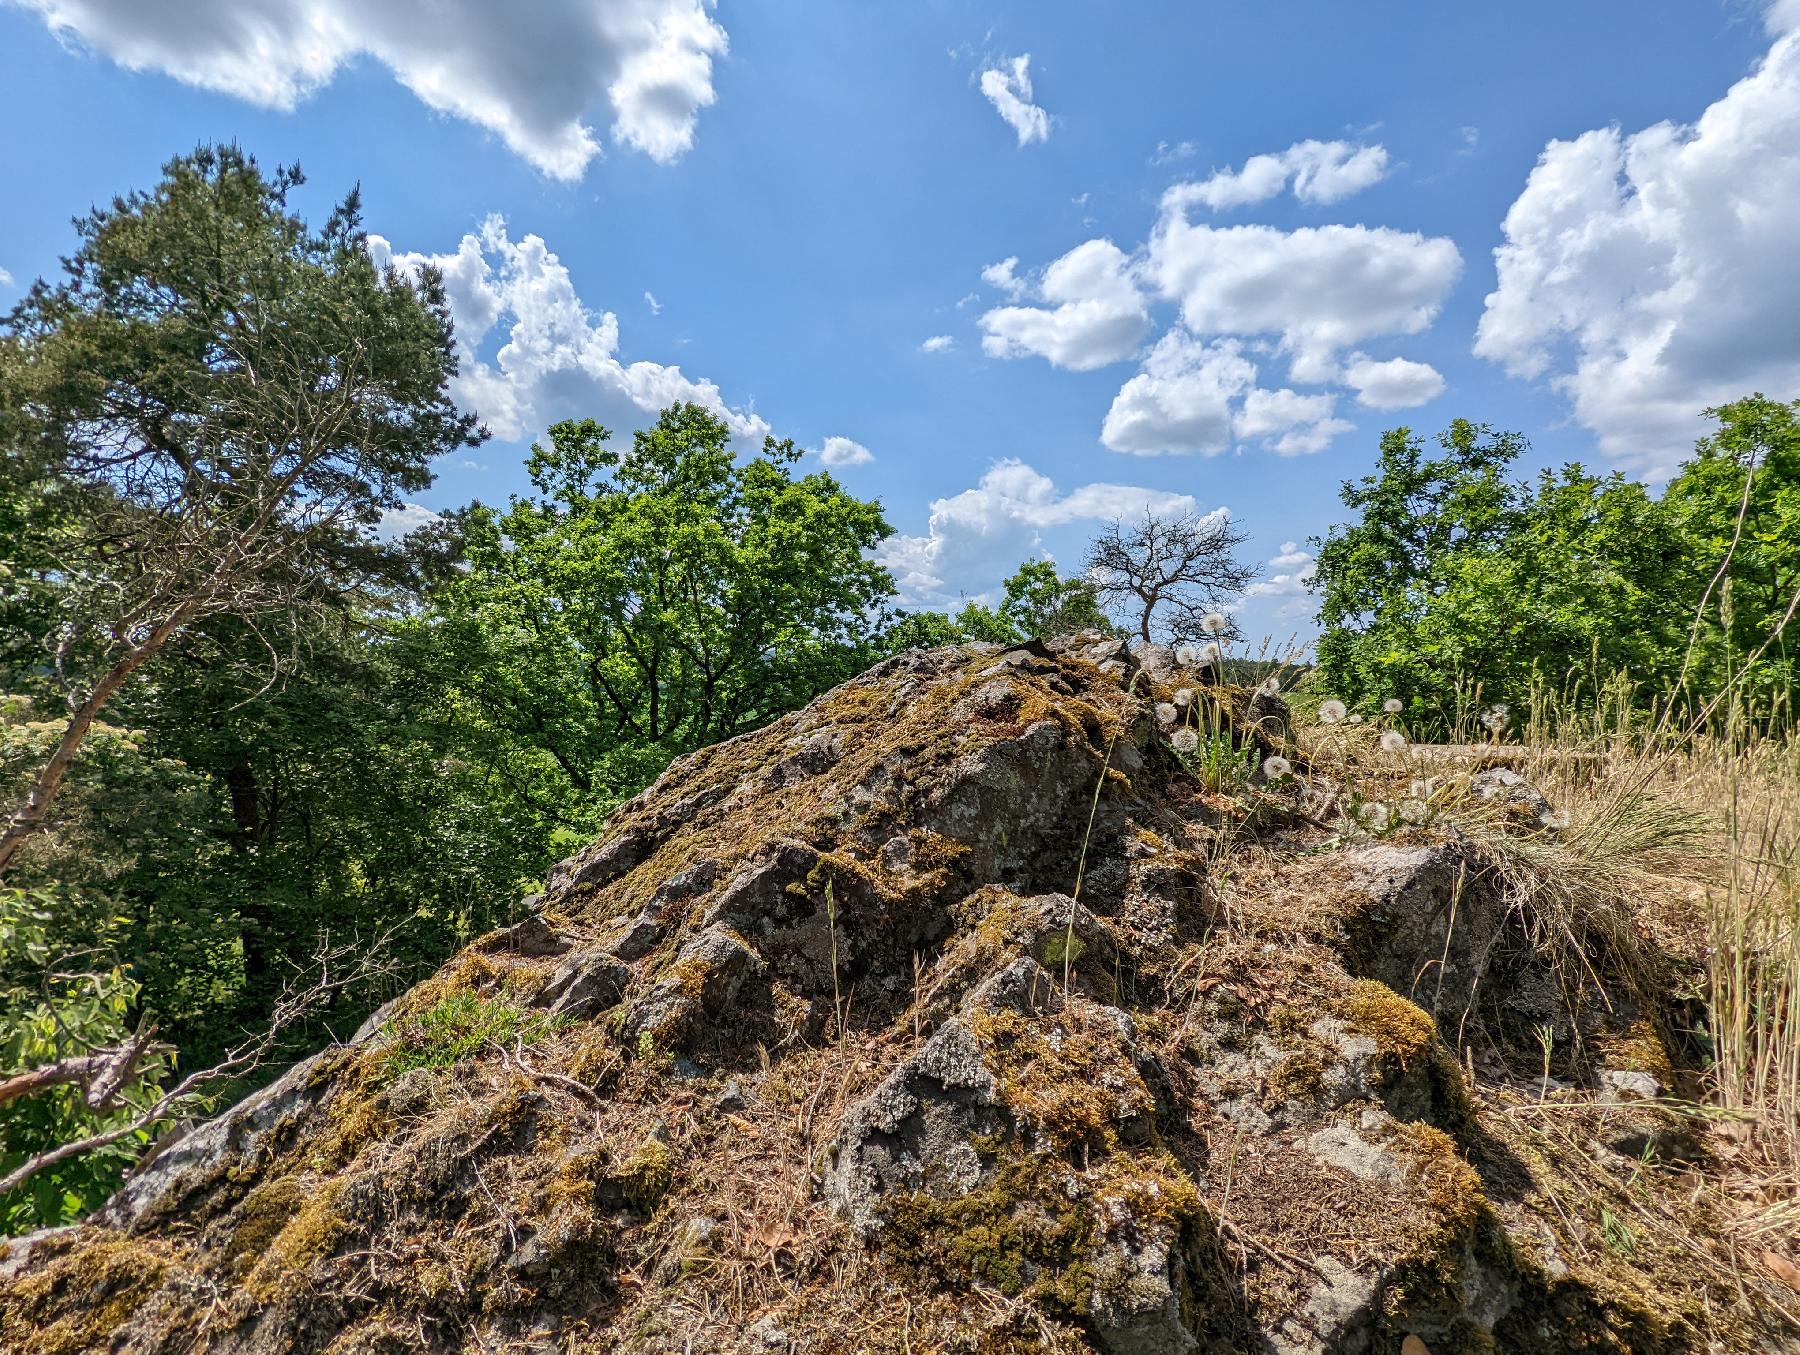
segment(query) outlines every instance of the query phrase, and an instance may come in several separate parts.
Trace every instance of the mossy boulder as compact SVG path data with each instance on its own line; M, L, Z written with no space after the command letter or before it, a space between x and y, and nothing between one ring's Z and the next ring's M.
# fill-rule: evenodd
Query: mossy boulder
M1511 907L1450 828L1379 844L1334 839L1298 786L1207 786L1171 748L1154 706L1186 688L1247 760L1286 738L1280 703L1103 635L1010 647L978 645L901 654L766 728L684 757L614 815L603 838L550 871L532 919L479 941L335 1045L219 1116L175 1134L82 1226L12 1242L0 1258L0 1349L25 1355L436 1351L1017 1352L1394 1352L1411 1335L1432 1351L1694 1351L1778 1346L1781 1320L1685 1270L1677 1242L1627 1225L1644 1199L1697 1199L1676 1169L1617 1158L1618 1129L1656 1111L1633 1101L1560 1116L1518 1114L1516 1043L1558 991ZM1615 1069L1658 1023L1636 1008L1583 1033ZM1725 1237L1716 1220L1692 1206L1695 1235Z

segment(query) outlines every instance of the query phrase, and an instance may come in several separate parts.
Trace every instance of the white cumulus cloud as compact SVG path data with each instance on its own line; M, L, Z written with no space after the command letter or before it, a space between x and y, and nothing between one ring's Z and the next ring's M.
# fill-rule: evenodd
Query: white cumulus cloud
M0 267L0 286L7 287L12 287L14 283L13 275L4 267Z
M1264 575L1246 588L1245 599L1266 599L1273 605L1273 618L1286 623L1299 623L1313 608L1311 585L1318 569L1313 554L1300 548L1297 542L1289 541L1282 544L1280 552L1271 559Z
M1131 356L1148 332L1150 319L1144 298L1132 276L1131 260L1108 239L1086 241L1047 266L1034 293L1049 306L1007 306L990 310L981 317L984 352L993 357L1012 358L1038 354L1059 367L1079 371L1091 370ZM1014 258L983 271L1012 281Z
M865 446L845 436L827 436L819 453L822 462L825 466L834 468L861 465L874 461L874 454Z
M975 487L933 502L926 535L890 537L877 551L878 558L894 572L905 607L939 607L953 604L958 597L986 595L1023 560L1041 554L1043 531L1080 522L1102 522L1139 516L1147 510L1172 515L1194 512L1196 504L1190 495L1108 483L1093 483L1062 493L1051 479L1020 460L1011 458L994 463Z
M441 520L441 514L416 503L407 502L396 508L384 509L374 529L373 535L382 542L396 541L419 529L436 523Z
M1431 401L1445 389L1444 378L1431 365L1401 358L1379 361L1359 352L1351 354L1344 366L1340 380L1356 391L1358 404L1375 409L1389 409L1413 407Z
M528 5L501 5L480 0L186 0L181 3L122 3L118 0L6 0L36 13L64 42L79 43L130 69L161 71L188 84L287 111L331 82L341 68L363 57L380 63L429 107L487 128L548 175L576 179L602 147L588 118L599 109L613 140L669 163L691 147L698 111L714 102L713 61L727 49L727 38L704 0L545 0Z
M551 423L566 417L591 417L622 431L647 426L665 406L684 400L700 404L724 419L739 447L757 447L771 428L759 415L728 405L714 382L687 377L678 366L621 359L619 321L613 312L592 313L577 293L568 269L535 233L512 241L503 217L488 217L479 234L466 234L453 254L399 253L380 235L369 236L369 250L377 263L412 270L429 263L441 269L455 324L461 366L452 393L504 441L536 436ZM491 333L504 324L504 341L487 360L477 356Z
M954 346L954 337L946 334L940 334L927 337L920 345L920 351L929 354L933 354L951 350Z
M979 79L980 89L1003 119L1015 131L1019 146L1048 140L1050 128L1049 114L1033 102L1034 94L1029 70L1030 54L1023 54L1000 66L983 69Z
M1331 379L1339 349L1376 336L1419 333L1433 321L1461 272L1461 256L1452 240L1380 227L1336 224L1285 231L1264 224L1221 227L1192 222L1178 204L1160 219L1149 244L1145 273L1163 295L1179 304L1185 325L1201 334L1275 335L1292 360L1292 379L1309 383Z
M1800 389L1800 254L1793 224L1800 219L1800 32L1785 31L1800 21L1800 5L1771 9L1770 25L1779 35L1759 66L1689 124L1663 122L1630 134L1612 126L1548 144L1504 221L1504 243L1495 251L1498 279L1477 329L1475 352L1520 377L1546 377L1570 401L1575 419L1593 431L1604 453L1653 477L1671 471L1702 431L1700 409L1755 390L1785 397Z
M1341 141L1304 140L1279 153L1251 156L1240 169L1215 171L1208 179L1173 186L1165 196L1165 208L1179 208L1197 204L1215 211L1261 202L1277 195L1291 183L1296 199L1315 206L1334 203L1374 185L1386 175L1389 165L1388 151L1381 145L1359 145Z
M1019 261L1018 256L1010 256L1005 259L984 267L981 273L982 280L992 287L1016 299L1023 295L1029 286L1029 280L1018 276L1016 271Z
M1140 371L1119 390L1102 424L1101 441L1112 450L1140 455L1221 453L1236 441L1254 441L1280 455L1299 455L1319 451L1352 425L1334 415L1336 396L1331 393L1302 394L1286 388L1268 389L1257 386L1258 369L1240 340L1229 338L1206 340L1177 326L1162 337L1147 356Z

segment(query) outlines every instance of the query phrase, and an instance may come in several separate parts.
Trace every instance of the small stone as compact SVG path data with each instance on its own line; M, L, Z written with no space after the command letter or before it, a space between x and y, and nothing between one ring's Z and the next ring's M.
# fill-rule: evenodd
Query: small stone
M1469 794L1476 799L1497 804L1509 814L1541 830L1554 831L1566 825L1566 820L1535 787L1510 768L1494 767L1477 773L1470 781Z
M1663 1095L1665 1089L1660 1081L1651 1073L1639 1070L1605 1069L1599 1072L1599 1080L1602 1086L1612 1092L1627 1099L1655 1099Z

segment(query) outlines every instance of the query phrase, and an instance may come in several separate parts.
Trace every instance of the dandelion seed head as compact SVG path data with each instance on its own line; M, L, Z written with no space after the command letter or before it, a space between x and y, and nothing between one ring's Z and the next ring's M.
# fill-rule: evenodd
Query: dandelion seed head
M1399 714L1403 709L1404 703L1398 698L1388 698L1383 704L1383 712L1390 715Z
M1177 752L1185 755L1191 754L1197 750L1199 742L1198 736L1194 730L1185 726L1174 731L1171 737L1171 743Z
M1272 676L1262 682L1257 689L1258 694L1265 697L1273 697L1280 694L1281 688L1279 678Z
M1184 644L1176 648L1175 655L1177 663L1183 666L1192 666L1198 661L1199 652L1195 646Z
M1363 723L1364 717L1359 713L1349 715L1348 723L1352 725L1358 725Z
M1429 800L1436 792L1436 783L1434 778L1413 779L1409 788L1409 795L1416 800Z
M1344 720L1348 709L1342 701L1335 699L1324 701L1318 708L1318 717L1321 722L1327 724L1335 724Z
M1201 627L1207 634L1216 635L1224 633L1228 627L1229 623L1228 619L1221 613L1214 612L1206 614L1202 619Z
M1291 775L1293 770L1291 762L1284 757L1277 755L1272 755L1264 761L1262 769L1264 776L1271 781L1281 780Z
M1176 720L1178 712L1176 707L1173 703L1164 702L1155 704L1155 715L1159 722L1165 724L1172 724Z
M1183 687L1176 690L1173 695L1174 704L1180 707L1185 707L1192 703L1194 696L1192 688Z
M1371 803L1361 807L1357 815L1358 820L1364 827L1376 830L1387 828L1393 814L1387 805L1379 803Z
M1429 806L1420 799L1409 799L1402 802L1399 807L1400 818L1407 823L1416 824L1422 824L1428 821L1430 814Z
M1209 641L1199 647L1199 662L1209 664L1216 664L1222 659L1222 652L1218 643Z
M1480 723L1492 733L1497 733L1506 728L1510 721L1510 709L1503 703L1496 703L1488 708L1480 718Z
M1403 750L1407 745L1407 741L1404 735L1396 730L1389 730L1382 733L1379 742L1383 751L1393 753Z

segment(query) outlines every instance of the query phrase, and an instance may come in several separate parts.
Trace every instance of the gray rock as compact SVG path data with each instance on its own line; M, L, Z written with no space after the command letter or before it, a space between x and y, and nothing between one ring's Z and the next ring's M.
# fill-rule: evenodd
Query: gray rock
M944 1197L965 1194L983 1184L989 1174L973 1141L1001 1130L1004 1121L996 1106L998 1085L971 1030L959 1019L950 1020L847 1115L823 1184L823 1195L865 1240L872 1240L882 1231L885 1202L896 1192L923 1190Z
M1152 680L1170 686L1180 685L1184 679L1184 674L1176 662L1173 649L1166 645L1141 642L1131 648L1131 653L1141 671Z
M620 924L617 930L606 939L605 949L622 960L633 962L650 953L678 923L685 919L687 911L682 905L705 892L716 881L720 869L717 862L709 859L701 861L669 878L658 888L644 908L634 917Z
M1541 830L1550 831L1564 826L1564 821L1544 795L1514 770L1503 767L1495 767L1481 771L1471 778L1469 792L1474 798L1499 805L1516 818Z
M570 940L556 932L542 916L534 914L509 927L494 932L476 943L476 948L489 953L510 953L539 958L563 954L570 949Z
M1087 1323L1097 1346L1108 1355L1181 1355L1199 1348L1181 1300L1190 1287L1187 1281L1188 1262L1177 1230L1167 1221L1145 1213L1140 1202L1105 1196L1094 1205L1104 1230L1091 1261L1094 1278Z
M724 926L713 925L682 946L666 976L630 1009L623 1028L628 1047L646 1036L662 1047L671 1047L687 1037L695 1020L703 1015L717 1016L732 1004L744 980L763 968L760 958L738 935Z
M1620 1099L1656 1099L1664 1094L1665 1088L1657 1077L1647 1071L1619 1069L1604 1069L1599 1072L1598 1079L1603 1089Z
M617 1004L623 996L632 976L631 967L603 950L590 950L576 953L564 961L535 999L534 1005L549 1008L552 1015L578 1019L590 1017Z

